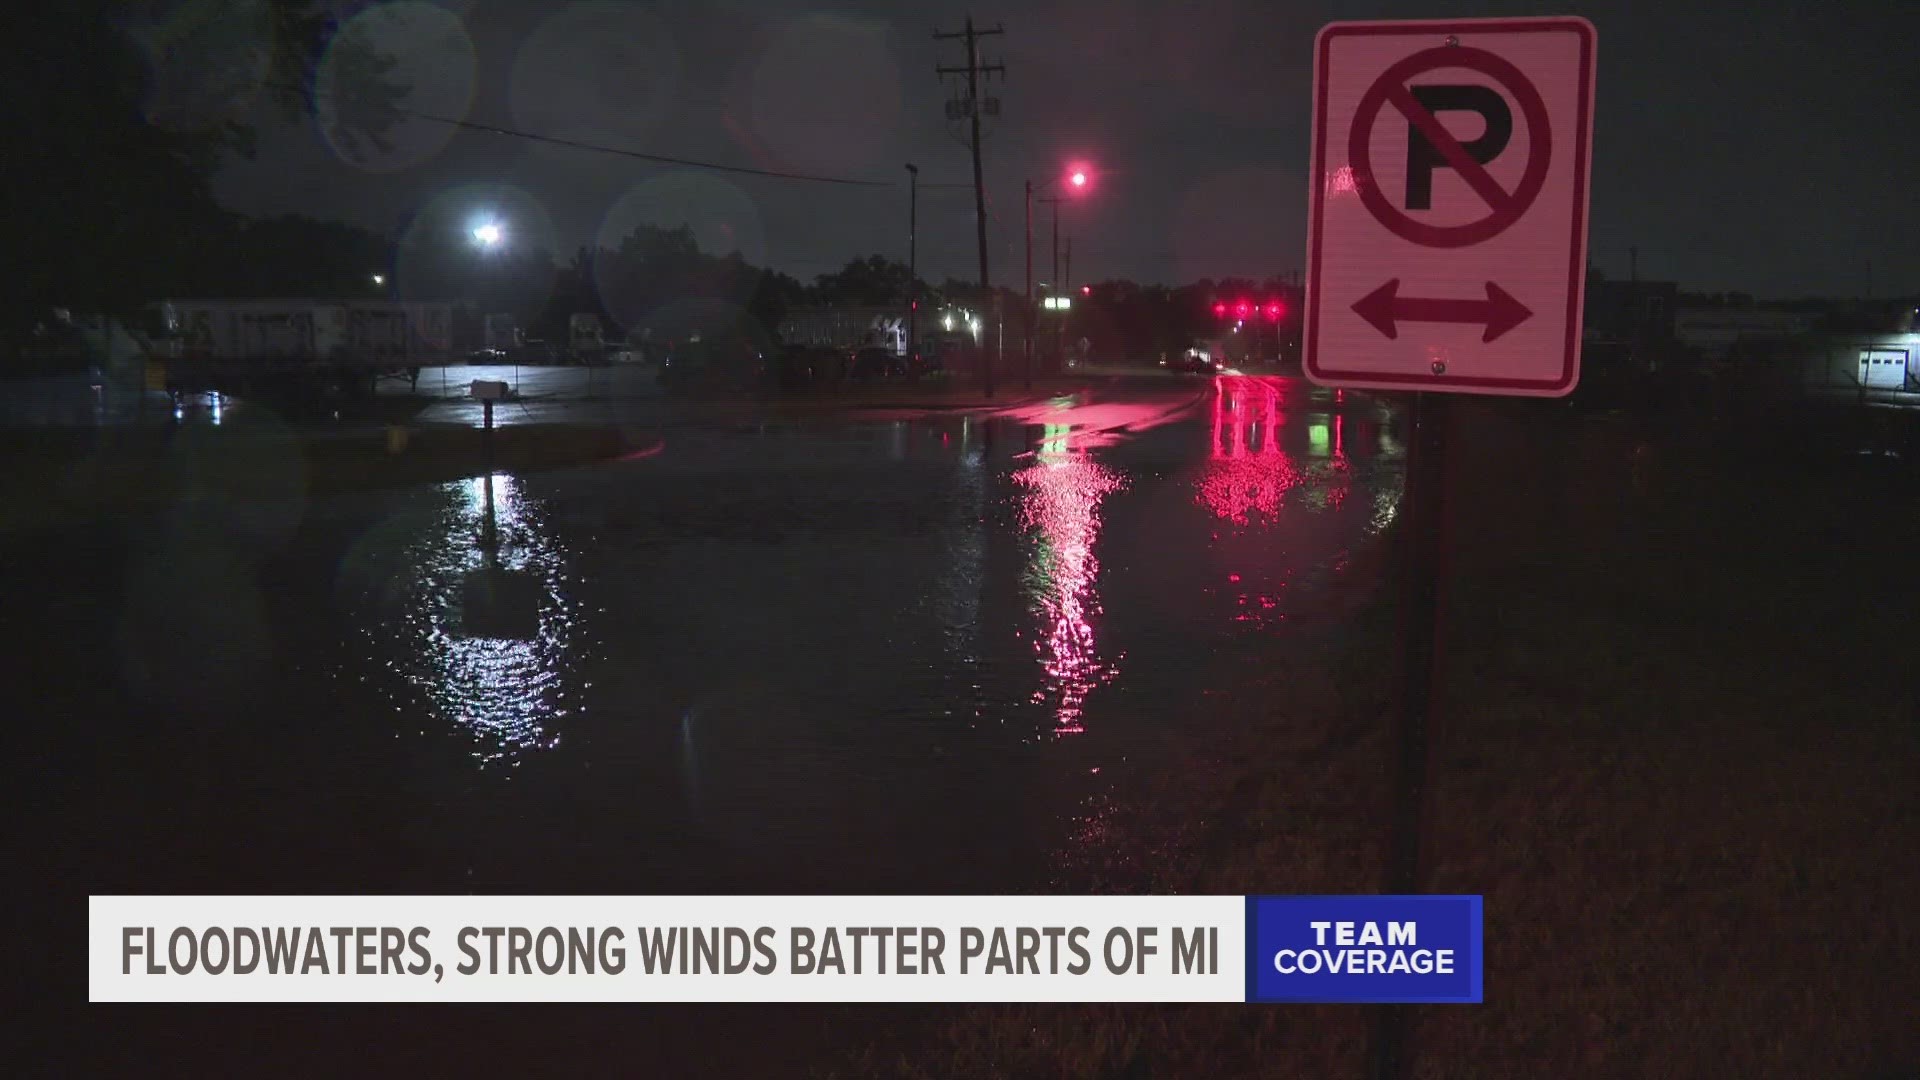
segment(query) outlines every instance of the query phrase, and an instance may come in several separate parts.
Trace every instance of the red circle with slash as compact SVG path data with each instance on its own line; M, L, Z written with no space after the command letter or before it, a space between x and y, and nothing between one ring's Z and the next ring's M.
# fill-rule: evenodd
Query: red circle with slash
M1404 239L1427 247L1458 248L1484 242L1513 225L1537 198L1544 184L1552 151L1547 109L1538 91L1517 67L1492 52L1469 47L1443 46L1418 52L1391 66L1371 84L1357 105L1349 140L1349 154L1361 202L1388 229ZM1507 91L1520 106L1527 128L1529 161L1517 187L1509 194L1411 94L1407 84L1413 77L1441 68L1461 68L1485 75ZM1371 134L1379 113L1390 101L1490 207L1488 215L1463 225L1441 226L1414 220L1384 196L1372 172Z

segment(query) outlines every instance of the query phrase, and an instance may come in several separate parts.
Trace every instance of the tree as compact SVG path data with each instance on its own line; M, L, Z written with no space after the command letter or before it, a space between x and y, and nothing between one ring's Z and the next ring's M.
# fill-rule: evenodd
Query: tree
M211 3L184 8L126 0L75 0L69 3L28 5L13 14L0 41L0 125L9 156L8 180L0 197L0 249L20 272L17 286L7 291L4 316L15 323L32 320L53 306L122 312L210 275L208 262L239 227L211 196L210 176L224 154L250 152L252 131L235 104L251 95L269 101L282 117L309 112L323 89L342 137L376 138L395 113L400 88L386 80L386 61L350 42L335 50L329 87L318 87L314 74L337 28L318 6L301 0Z
M741 338L761 348L770 347L787 306L804 293L795 279L750 265L737 252L720 257L702 252L691 228L641 225L620 240L615 248L579 253L574 265L591 284L606 314L627 333L638 331L658 341L679 340L698 332L706 339Z
M558 269L545 311L534 321L532 329L535 335L554 341L565 341L569 338L572 318L574 314L593 314L605 322L609 318L600 294L596 277L596 251L582 247L568 263Z
M870 304L905 303L913 279L905 265L876 254L851 260L839 271L818 276L813 290L815 298L822 301Z
M228 238L205 286L191 292L226 297L343 297L383 295L383 286L375 283L372 276L390 274L391 243L381 235L353 225L290 214L244 222Z
M793 277L777 271L762 270L747 306L749 314L760 324L776 334L794 304L804 302L807 297L806 287Z

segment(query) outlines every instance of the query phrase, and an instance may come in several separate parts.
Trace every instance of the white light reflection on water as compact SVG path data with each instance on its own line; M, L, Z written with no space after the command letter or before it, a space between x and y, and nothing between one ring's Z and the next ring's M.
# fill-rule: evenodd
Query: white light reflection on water
M1042 622L1034 646L1046 675L1044 685L1034 696L1035 703L1049 704L1054 713L1056 737L1083 732L1082 713L1088 693L1116 677L1118 657L1104 660L1098 653L1094 623L1101 611L1096 588L1099 565L1095 549L1101 525L1100 509L1104 498L1125 486L1124 478L1073 447L1071 434L1065 425L1050 425L1033 463L1011 477L1023 490L1019 502L1021 525L1034 535L1033 555L1024 576L1026 589L1035 600Z
M474 757L482 766L517 765L531 752L557 747L563 722L578 709L578 691L569 688L577 659L577 606L568 599L564 553L549 532L539 506L526 499L520 479L504 473L444 485L444 503L433 527L414 534L399 562L397 619L372 620L365 629L393 657L386 662L429 704L434 715L471 735Z

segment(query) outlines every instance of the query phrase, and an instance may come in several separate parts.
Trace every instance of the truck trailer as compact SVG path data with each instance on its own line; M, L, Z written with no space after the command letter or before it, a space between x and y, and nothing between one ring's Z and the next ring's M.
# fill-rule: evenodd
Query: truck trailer
M156 305L148 343L151 354L165 366L168 390L193 392L216 391L241 395L261 391L327 392L348 395L371 393L381 379L404 378L415 383L422 364L443 361L450 336L450 305L402 301L294 300L174 300Z

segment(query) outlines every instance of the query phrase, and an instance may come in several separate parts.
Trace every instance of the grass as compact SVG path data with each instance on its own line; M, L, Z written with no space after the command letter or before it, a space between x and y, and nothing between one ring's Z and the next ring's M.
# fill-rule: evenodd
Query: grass
M1423 837L1423 891L1484 893L1487 913L1486 1004L1413 1011L1411 1075L1435 1078L1502 1076L1913 1076L1920 1065L1920 941L1909 914L1920 891L1920 715L1910 657L1920 584L1911 570L1920 532L1911 471L1884 471L1882 458L1812 469L1782 431L1731 423L1696 429L1523 406L1460 402L1452 447L1442 713L1434 737L1433 798ZM1383 589L1341 637L1278 648L1271 669L1222 704L1244 720L1244 741L1146 781L1128 829L1146 870L1060 886L1169 892L1376 892L1384 886L1396 595ZM1368 1009L1247 1007L1006 1007L961 1009L886 1037L817 1071L824 1076L1362 1076L1366 1066Z

